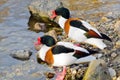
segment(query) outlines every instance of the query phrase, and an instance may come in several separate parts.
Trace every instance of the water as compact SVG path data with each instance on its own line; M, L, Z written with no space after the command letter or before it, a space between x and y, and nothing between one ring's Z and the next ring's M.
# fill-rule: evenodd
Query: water
M16 50L25 49L29 50L34 51L34 47L33 44L35 40L37 37L38 36L42 35L42 33L39 33L39 34L28 30L28 22L30 15L28 10L28 6L31 2L31 0L0 0L0 67L5 67L10 66L14 64L14 65L18 63L21 63L21 61L16 60L12 58L8 55L13 51Z

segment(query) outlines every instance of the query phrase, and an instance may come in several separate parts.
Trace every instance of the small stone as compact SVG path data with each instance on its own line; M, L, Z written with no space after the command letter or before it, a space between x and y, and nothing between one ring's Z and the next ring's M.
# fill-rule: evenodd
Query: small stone
M106 65L104 60L98 59L99 60L95 60L91 62L83 78L83 80L112 80L112 79L107 69L107 65Z
M104 16L104 17L101 18L102 23L103 22L107 22L111 20L109 19L108 18Z
M41 75L41 73L39 72L34 72L36 73L32 73L31 76L36 77L40 77Z
M118 32L119 38L120 36L120 20L119 20L115 23L114 28L115 26L114 30Z
M90 22L92 21L88 22L94 27L96 26L95 22Z
M118 55L116 53L112 53L111 56L113 58L114 58Z
M117 55L111 62L114 64L118 63L119 65L120 61L120 55Z
M45 34L48 35L52 36L55 40L57 43L57 34L55 30L52 30L47 33Z
M49 72L45 73L46 77L50 79L54 77L56 75L53 73L49 73L51 72L47 73Z
M115 47L116 48L120 48L120 40L116 42Z
M120 76L116 79L119 80L120 80Z
M19 76L23 75L22 71L18 68L14 71L16 71L16 75Z
M110 74L111 77L116 77L116 72L113 68L109 68L108 70Z
M19 51L15 51L9 55L16 59L21 60L25 61L23 60L29 60L31 55L32 55L32 52L28 50L17 50Z
M45 31L46 30L46 26L45 23L37 23L39 22L35 23L34 27L34 31L35 30Z
M74 76L77 72L76 71L76 70L73 70L71 71Z

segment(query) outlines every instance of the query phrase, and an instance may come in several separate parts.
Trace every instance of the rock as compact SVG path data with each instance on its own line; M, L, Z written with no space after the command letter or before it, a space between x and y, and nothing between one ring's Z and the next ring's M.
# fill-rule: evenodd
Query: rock
M116 77L116 72L113 68L109 68L108 70L110 74L110 76L113 77L111 78Z
M60 6L60 1L58 0L35 0L37 1L33 1L29 6L30 7L28 7L31 13L32 14L36 16L36 15L42 19L40 20L43 20L45 22L49 22L49 18L48 18L50 14L51 11L59 6ZM51 5L52 5L52 6L51 7Z
M17 51L16 51L10 54L10 56L11 56L16 59L21 60L25 61L23 60L29 60L31 55L32 55L32 52L28 50L19 50Z
M57 34L55 30L52 30L48 32L44 35L49 35L53 37L57 43Z
M83 80L112 80L112 79L109 73L106 65L104 60L98 59L100 60L95 60L91 62L83 78Z
M120 76L116 79L119 80L120 80Z
M47 72L45 73L44 73L46 77L50 79L54 77L55 75L55 73Z
M34 28L34 30L45 31L46 29L45 23L37 23L39 22L35 23Z
M119 55L113 59L112 62L114 64L118 63L119 65L120 63L120 55Z
M104 16L104 17L101 18L102 23L103 22L107 22L112 20L108 18Z
M111 19L115 19L119 17L120 17L120 11L111 11L113 12L108 12L106 15L107 18Z
M120 20L116 21L116 22L114 26L115 27L114 30L118 32L119 38L120 36Z
M115 43L115 48L120 48L120 40Z
M116 53L112 53L111 56L113 58L114 58L118 55Z
M35 72L31 74L31 76L36 77L38 77L42 75L40 72Z

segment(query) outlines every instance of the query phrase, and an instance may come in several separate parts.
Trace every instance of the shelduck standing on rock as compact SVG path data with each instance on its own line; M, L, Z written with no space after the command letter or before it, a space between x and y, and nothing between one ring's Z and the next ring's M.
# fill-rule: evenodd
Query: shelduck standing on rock
M57 8L57 9L52 11L52 16L50 18L54 19L58 16L59 16L59 20L58 23L63 30L64 28L65 33L69 36L68 37L78 42L83 42L88 43L97 47L101 49L103 49L107 46L105 45L107 44L103 43L103 39L110 41L112 40L108 37L108 36L104 34L99 32L96 28L93 27L88 23L78 18L70 18L70 13L68 9L64 7L60 7L62 8Z
M66 67L64 66L70 65L75 63L75 64L79 63L88 62L96 59L96 57L91 54L93 54L97 53L97 51L89 50L75 45L70 42L58 42L56 43L53 37L46 35L42 37L38 37L38 41L34 44L37 45L41 45L41 47L39 51L38 52L38 58L42 59L44 61L48 64L53 66L57 66L58 67L63 66L63 72L61 74L64 76L62 77L63 79L66 73ZM64 80L62 79L55 79L58 80ZM60 76L59 78L61 78Z

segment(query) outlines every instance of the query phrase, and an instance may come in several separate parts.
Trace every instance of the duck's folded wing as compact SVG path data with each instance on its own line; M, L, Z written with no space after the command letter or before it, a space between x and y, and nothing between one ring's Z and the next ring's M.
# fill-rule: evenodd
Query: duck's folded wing
M59 42L58 41L57 45L62 45L68 48L75 49L73 50L78 50L84 52L89 53L87 50L81 47L77 46L70 42L61 42L63 41Z

